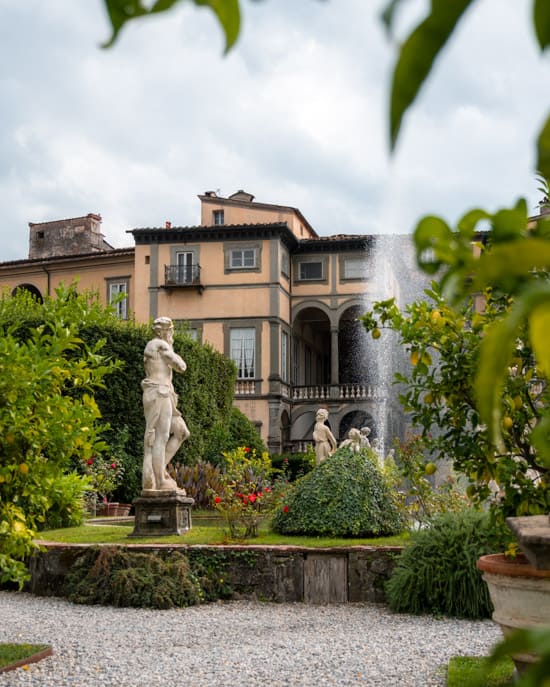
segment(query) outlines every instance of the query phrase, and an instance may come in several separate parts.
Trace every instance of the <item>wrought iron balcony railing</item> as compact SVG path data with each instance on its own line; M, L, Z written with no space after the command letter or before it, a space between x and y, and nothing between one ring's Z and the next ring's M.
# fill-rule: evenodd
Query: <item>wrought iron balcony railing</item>
M193 264L189 265L165 265L165 271L164 288L197 287L201 292L204 287L201 282L200 276L201 268L199 264Z

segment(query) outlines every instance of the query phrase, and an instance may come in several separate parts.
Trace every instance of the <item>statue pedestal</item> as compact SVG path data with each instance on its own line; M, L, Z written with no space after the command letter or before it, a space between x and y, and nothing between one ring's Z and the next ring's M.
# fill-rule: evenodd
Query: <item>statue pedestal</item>
M183 492L175 490L143 490L141 496L133 501L135 508L135 520L134 531L128 536L135 537L181 535L191 529L191 507L194 503L194 499L186 496Z

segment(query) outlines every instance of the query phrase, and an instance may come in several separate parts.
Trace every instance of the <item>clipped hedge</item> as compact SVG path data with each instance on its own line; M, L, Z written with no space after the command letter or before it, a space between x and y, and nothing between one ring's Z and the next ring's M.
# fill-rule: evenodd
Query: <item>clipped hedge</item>
M403 516L397 505L370 449L355 453L345 446L339 449L329 458L297 481L286 495L273 520L273 529L283 534L322 535L348 537L386 536L401 532L404 525Z
M480 556L501 550L501 545L489 517L486 513L471 510L455 513L449 513L436 517L429 526L414 533L409 544L403 551L386 586L387 600L393 611L416 614L431 613L454 617L475 619L491 617L492 608L487 587L476 567L476 561Z
M141 382L144 376L143 351L152 334L150 326L119 320L112 308L105 308L95 293L78 293L76 286L57 288L55 298L46 298L43 304L36 301L23 291L14 296L5 295L0 300L0 334L9 330L20 340L27 340L32 329L52 320L58 323L78 323L78 334L89 347L102 340L101 355L123 363L120 368L109 374L105 388L97 390L94 394L104 422L111 426L104 433L105 439L112 448L117 447L116 459L124 465L124 482L114 493L114 500L130 502L140 493L143 450L144 421ZM192 434L173 459L191 465L202 460L218 463L222 452L244 443L264 451L260 437L254 426L240 411L232 408L236 370L234 364L210 345L198 343L184 332L176 331L174 338L174 348L188 364L185 374L174 374L174 386L179 398L178 405ZM129 431L124 445L120 446L119 435L126 427ZM82 352L76 349L72 355L79 356Z

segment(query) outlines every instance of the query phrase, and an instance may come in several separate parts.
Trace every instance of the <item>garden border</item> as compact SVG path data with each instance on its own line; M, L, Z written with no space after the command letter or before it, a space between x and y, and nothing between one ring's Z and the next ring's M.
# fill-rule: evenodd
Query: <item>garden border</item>
M386 602L384 586L403 547L399 546L359 546L324 548L314 548L297 546L156 544L108 544L135 552L169 555L173 551L216 558L220 565L220 573L231 590L231 599L251 599L279 602L333 603L354 602ZM29 565L31 578L26 587L27 591L40 596L61 596L64 578L81 553L92 546L108 546L39 541L42 550L31 558Z

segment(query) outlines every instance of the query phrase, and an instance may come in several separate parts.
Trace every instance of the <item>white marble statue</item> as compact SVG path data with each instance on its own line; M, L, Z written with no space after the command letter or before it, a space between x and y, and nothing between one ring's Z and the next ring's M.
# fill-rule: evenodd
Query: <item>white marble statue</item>
M361 444L361 448L370 448L371 444L368 438L371 432L371 431L370 427L366 426L365 426L360 429Z
M336 450L337 446L336 440L330 429L325 423L329 415L328 410L321 408L316 412L316 421L313 433L313 439L315 443L316 464L318 465L322 462Z
M351 428L348 433L348 438L341 442L340 448L347 447L355 453L359 453L362 448L362 438L361 431L356 428Z
M143 491L156 490L178 490L176 481L168 474L167 466L183 442L189 437L190 433L184 420L177 407L177 398L172 383L172 370L184 372L187 366L183 359L173 351L173 323L169 317L159 317L153 321L154 338L147 343L144 352L144 364L146 376L142 383L144 412L146 424L144 442L144 452L142 484Z

